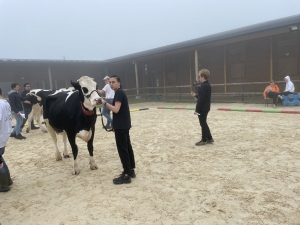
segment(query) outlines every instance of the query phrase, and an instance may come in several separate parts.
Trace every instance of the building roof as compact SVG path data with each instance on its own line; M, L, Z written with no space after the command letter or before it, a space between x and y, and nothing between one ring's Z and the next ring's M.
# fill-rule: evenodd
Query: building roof
M296 25L300 23L300 14L296 15L279 19L274 20L261 23L240 28L228 31L206 36L190 40L169 45L153 49L127 55L109 59L102 62L106 63L110 63L134 59L142 57L150 56L156 54L164 53L192 47L210 43L223 40L232 38L265 31L272 30L280 28L286 28L288 32L289 26Z
M100 64L104 63L102 61L92 60L49 60L31 59L0 59L0 64L3 63L22 63L26 64L30 63L47 64L75 64L73 63L80 64Z

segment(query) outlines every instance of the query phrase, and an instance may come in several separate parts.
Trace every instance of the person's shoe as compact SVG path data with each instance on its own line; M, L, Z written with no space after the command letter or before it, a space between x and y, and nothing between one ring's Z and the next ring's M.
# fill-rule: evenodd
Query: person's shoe
M39 127L35 127L35 126L31 128L32 130L39 129L41 128Z
M21 140L26 139L26 137L22 136L19 132L19 134L15 136L15 138Z
M201 141L198 142L194 145L199 146L206 145L207 143L207 141L205 141L205 142L201 140Z
M212 138L211 140L207 140L208 145L209 144L213 144L214 140Z
M11 137L16 137L16 134L12 132L10 136Z
M278 99L279 97L282 101L283 97L280 95L278 95Z
M135 170L132 169L132 171L131 169L129 174L130 178L135 178L136 177Z
M276 109L276 105L274 104L273 103L273 108Z
M120 184L122 184L131 183L131 179L130 175L126 176L125 175L123 172L118 178L113 179L113 183L117 185Z
M111 125L107 124L106 127L106 129L112 129Z
M0 173L0 192L6 192L10 190L9 184L8 184L9 182L7 173Z

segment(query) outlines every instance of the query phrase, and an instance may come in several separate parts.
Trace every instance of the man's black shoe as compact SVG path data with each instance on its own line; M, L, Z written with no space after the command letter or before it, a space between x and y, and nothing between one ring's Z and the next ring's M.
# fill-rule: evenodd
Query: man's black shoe
M31 128L33 130L41 128L39 127L35 127L35 126Z
M10 137L16 137L16 134L15 133L11 133Z
M132 178L135 178L136 177L135 170L131 169L133 170L130 170L130 174L128 175Z
M214 140L212 138L211 140L207 140L207 143L212 144L213 144Z
M19 132L19 134L15 136L15 138L21 140L26 139L26 137L22 136Z
M120 184L122 184L131 183L131 179L130 175L126 176L125 175L123 172L118 178L113 179L113 183L117 185Z

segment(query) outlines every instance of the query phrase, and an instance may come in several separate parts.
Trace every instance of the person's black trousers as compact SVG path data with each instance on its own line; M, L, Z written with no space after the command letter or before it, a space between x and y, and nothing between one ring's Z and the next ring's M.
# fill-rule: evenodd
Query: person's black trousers
M210 130L207 123L207 118L208 112L201 112L200 115L198 115L199 120L202 132L202 141L205 142L212 139L212 134L211 136Z
M272 98L273 100L273 104L277 105L275 104L277 104L277 100L279 93L277 92L272 92L272 91L268 93L267 96L268 98Z
M126 174L130 174L130 170L135 168L135 162L134 155L131 143L128 129L122 130L124 129L116 129L114 130L116 143L120 159L123 166L124 172Z
M27 121L29 113L30 114L32 110L33 109L24 109L25 118L27 119L24 119L23 117L23 122L21 126L21 128L22 130L24 126ZM34 123L34 119L32 119L31 124L31 128L35 126Z

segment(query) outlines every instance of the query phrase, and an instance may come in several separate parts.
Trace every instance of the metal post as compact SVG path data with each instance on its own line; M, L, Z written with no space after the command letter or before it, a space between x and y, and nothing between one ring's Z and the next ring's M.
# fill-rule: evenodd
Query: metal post
M137 93L136 99L140 99L141 97L139 95L139 86L138 77L138 73L137 62L135 62L135 69L136 83L136 89L137 87L136 95Z
M224 85L225 83L226 85L227 79L226 74L227 76L226 71L227 71L226 64L226 46L224 46ZM224 88L224 93L227 93L227 86L225 85Z
M271 38L270 43L270 80L273 80L273 50L272 52L273 48L273 43L272 39L273 39L271 35L270 40Z
M48 68L49 81L50 89L53 89L52 83L52 79L50 65Z
M195 50L195 77L197 81L198 79L198 74L199 70L198 61L198 52L199 51Z

